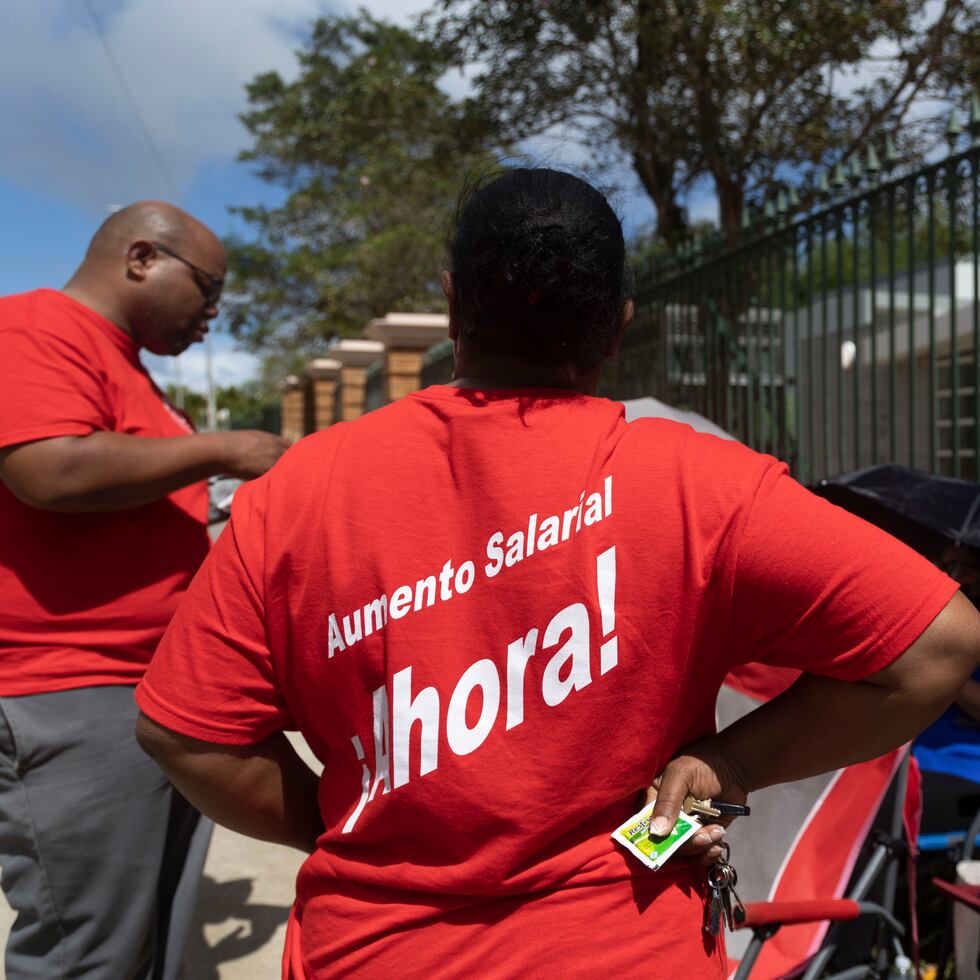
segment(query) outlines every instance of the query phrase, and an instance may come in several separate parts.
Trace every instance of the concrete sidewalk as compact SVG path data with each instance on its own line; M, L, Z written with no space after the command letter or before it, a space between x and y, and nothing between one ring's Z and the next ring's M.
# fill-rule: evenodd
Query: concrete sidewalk
M280 976L286 922L293 899L295 876L304 857L294 850L248 839L216 826L200 887L195 924L186 946L182 977L186 980L277 980Z

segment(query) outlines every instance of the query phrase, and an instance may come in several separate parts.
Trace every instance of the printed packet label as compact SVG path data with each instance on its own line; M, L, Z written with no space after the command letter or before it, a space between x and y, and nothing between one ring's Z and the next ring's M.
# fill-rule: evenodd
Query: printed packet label
M611 837L614 841L627 849L645 865L654 870L658 869L691 837L703 826L698 818L682 811L670 833L664 837L650 836L649 829L654 803L650 803L612 832Z

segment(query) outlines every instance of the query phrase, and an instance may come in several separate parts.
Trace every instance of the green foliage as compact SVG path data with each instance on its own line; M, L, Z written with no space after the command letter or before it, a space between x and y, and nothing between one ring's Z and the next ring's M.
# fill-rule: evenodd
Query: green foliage
M265 429L278 432L279 427L277 413L279 399L277 395L270 395L259 383L248 382L241 385L224 387L216 391L216 406L220 414L225 409L228 413L227 426L232 429Z
M848 222L801 239L794 264L789 240L774 240L757 257L757 293L764 306L806 307L827 293L852 287L855 282L864 287L874 282L886 290L889 278L894 274L895 290L900 297L908 291L908 271L933 266L939 278L956 258L973 258L974 229L968 206L956 207L950 221L950 210L945 200L934 201L931 213L922 201L910 217L904 209L894 211L889 224L887 207L881 206L874 212L874 225L866 211L857 230Z
M483 124L474 104L454 101L437 85L450 66L438 45L362 12L353 18L325 17L315 21L308 42L298 54L300 72L290 84L273 72L257 76L248 87L249 110L242 118L255 143L241 158L254 163L261 178L289 192L281 207L245 207L234 209L252 226L256 237L229 240L230 294L225 304L232 331L248 348L278 355L317 352L330 337L359 332L370 319L391 311L426 312L444 310L440 281L447 224L465 176L491 169L496 161L482 149Z
M218 388L215 393L216 410L220 413L227 409L228 419L219 427L235 429L264 429L278 432L278 423L275 418L279 401L277 391L258 381ZM183 389L183 409L190 417L197 429L202 430L207 427L207 400L205 395L192 389ZM180 394L173 383L166 385L165 392L168 398L175 406L180 403Z
M627 252L630 265L638 277L643 276L650 271L660 268L664 263L673 262L674 253L659 227L655 226L638 231L627 243ZM692 224L688 230L689 237L695 242L716 240L720 236L714 223L707 220L700 220Z
M744 201L769 189L777 178L800 174L840 158L883 129L897 133L913 106L932 96L946 97L968 85L980 66L978 38L979 5L957 0L929 4L924 0L600 0L588 4L567 0L439 0L425 21L428 36L455 49L458 62L478 65L476 92L501 133L514 140L539 135L558 123L576 130L600 162L612 154L629 161L657 209L661 236L673 246L684 236L687 222L682 203L695 182L709 178L718 196L722 226L731 242L737 240ZM874 79L844 96L835 94L828 81L887 49L887 62L873 61ZM905 126L906 151L915 150Z
M165 387L164 391L168 400L175 406L180 407L190 417L196 428L201 429L206 425L207 404L205 395L190 389L184 388L181 392L175 384L169 382Z

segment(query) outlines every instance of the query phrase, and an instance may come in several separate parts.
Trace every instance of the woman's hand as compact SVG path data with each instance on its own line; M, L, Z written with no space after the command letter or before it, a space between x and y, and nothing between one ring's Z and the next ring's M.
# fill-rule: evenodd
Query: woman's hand
M745 804L748 795L733 768L726 759L715 735L700 740L687 747L683 753L670 761L661 774L656 777L646 794L646 803L656 801L651 822L651 832L659 836L668 833L675 823L686 796L692 795L699 799L716 799L731 803ZM708 866L722 855L721 843L726 828L735 817L718 817L707 823L678 851L679 855L697 864Z

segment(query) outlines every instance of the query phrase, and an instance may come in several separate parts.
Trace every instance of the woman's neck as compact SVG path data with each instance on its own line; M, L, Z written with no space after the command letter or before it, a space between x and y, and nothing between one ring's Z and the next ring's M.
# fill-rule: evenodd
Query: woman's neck
M543 388L562 389L595 395L598 385L598 371L586 376L570 365L543 365L527 361L485 362L475 362L467 360L458 364L451 383L454 387L490 390L495 389Z

